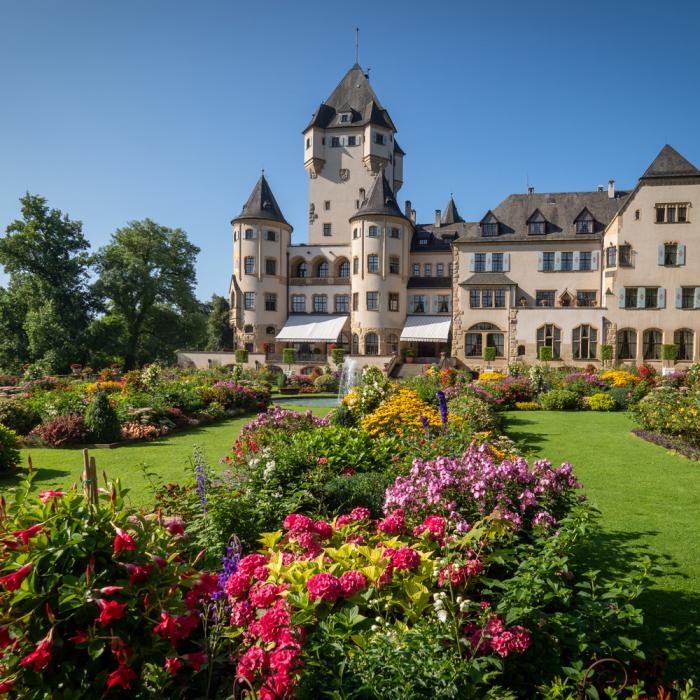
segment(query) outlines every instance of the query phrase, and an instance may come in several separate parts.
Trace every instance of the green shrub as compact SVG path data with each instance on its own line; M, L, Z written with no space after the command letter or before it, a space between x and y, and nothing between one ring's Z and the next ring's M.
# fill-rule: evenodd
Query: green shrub
M642 427L653 432L680 437L694 444L700 444L700 395L697 391L689 392L670 387L661 387L652 391L632 408L632 414Z
M463 419L464 423L464 429L471 433L480 432L490 432L497 431L500 427L501 419L492 406L481 399L471 394L465 392L448 401L449 412L455 414Z
M109 443L119 441L121 437L121 430L118 417L107 396L104 392L98 391L89 405L85 414L85 424L89 432L91 439L98 443Z
M535 401L525 401L521 402L515 402L515 409L522 411L534 411L541 410L541 407L539 403Z
M675 344L663 344L661 348L661 354L662 360L675 361L677 357L677 348Z
M434 406L437 407L437 391L443 389L438 372L431 372L420 375L416 375L405 379L400 383L405 386L411 389L417 393L421 400Z
M345 427L354 427L356 423L354 416L346 404L342 403L338 407L338 408L331 412L328 416L332 423L332 424Z
M248 351L244 349L237 349L235 353L235 359L237 363L243 364L248 362Z
M19 442L15 431L1 424L0 425L0 474L5 474L14 471L20 462Z
M331 356L333 361L336 365L340 365L344 362L345 352L344 348L334 348L331 352Z
M580 406L578 395L573 391L565 389L552 389L540 395L539 400L542 409L547 410L554 411L577 410Z
M493 362L496 358L496 347L485 347L483 351L483 359L489 363Z
M320 375L314 380L313 384L317 391L322 392L338 392L338 381L332 373L328 372Z
M617 405L615 398L608 393L600 392L588 397L587 403L590 410L597 411L612 411L616 409Z
M551 346L540 346L538 353L538 357L540 361L547 362L552 360L553 354Z
M21 399L16 398L12 399L0 400L0 423L14 431L19 435L26 435L37 425L41 422L41 418L37 412L31 405Z
M72 445L77 445L86 443L88 439L88 430L82 416L77 414L71 414L58 416L34 428L32 434L38 435L43 442L53 447L60 447Z
M530 367L524 362L520 361L516 361L509 365L508 370L508 374L514 377L529 377Z
M293 364L296 360L296 350L293 348L284 348L282 354L283 359L283 363L289 365Z
M644 391L636 399L637 393L645 382L642 382L631 390L628 388L614 387L608 390L608 392L613 398L619 408L624 410L627 409L630 404L635 403L646 395L650 389L648 385L644 386Z
M147 400L150 400L150 405L156 405L163 408L178 408L187 413L194 413L203 408L205 404L202 395L200 386L192 382L187 382L179 380L173 381L160 381L152 394L147 394ZM127 402L131 397L127 395Z
M336 476L323 484L320 489L319 498L323 512L329 515L333 515L359 507L367 507L371 512L373 517L381 517L386 488L393 482L393 478L384 473L356 473L358 474Z
M606 361L611 361L613 358L613 346L605 344L600 346L601 360Z

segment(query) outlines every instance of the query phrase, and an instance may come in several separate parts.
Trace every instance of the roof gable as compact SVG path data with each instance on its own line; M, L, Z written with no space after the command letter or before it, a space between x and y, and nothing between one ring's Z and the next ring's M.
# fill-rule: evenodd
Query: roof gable
M527 220L527 223L540 222L545 222L546 219L538 207L529 217Z
M492 211L493 210L489 210L479 223L481 224L488 223L497 223L499 222L497 218Z
M666 144L645 172L640 179L681 177L700 177L700 171L672 147Z
M574 218L574 223L582 220L593 221L595 218L588 209L587 207L584 207L578 215Z

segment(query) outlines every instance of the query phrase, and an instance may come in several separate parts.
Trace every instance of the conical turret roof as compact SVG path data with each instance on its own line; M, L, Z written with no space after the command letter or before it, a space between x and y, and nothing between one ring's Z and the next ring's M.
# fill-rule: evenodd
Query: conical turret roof
M449 225L463 222L464 221L461 216L460 216L455 203L453 197L451 196L442 216L442 224Z
M700 176L700 171L671 146L666 143L657 156L643 175L641 179L674 177L696 177Z
M351 220L359 217L368 215L377 216L392 216L406 219L395 199L394 194L388 181L383 170L376 176L372 186L366 198L356 213L351 218Z
M283 215L268 183L264 175L261 175L249 197L241 212L233 221L256 219L262 219L270 221L275 221L289 225Z

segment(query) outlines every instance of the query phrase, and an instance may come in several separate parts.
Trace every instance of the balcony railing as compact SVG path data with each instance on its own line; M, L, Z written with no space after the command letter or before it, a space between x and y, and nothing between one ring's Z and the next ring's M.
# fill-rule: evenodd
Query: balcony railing
M308 286L315 285L350 285L350 277L290 277L289 280L290 285Z
M329 358L323 353L318 354L312 353L302 353L296 352L294 363L313 363L326 364ZM286 364L284 362L282 353L266 353L266 363Z

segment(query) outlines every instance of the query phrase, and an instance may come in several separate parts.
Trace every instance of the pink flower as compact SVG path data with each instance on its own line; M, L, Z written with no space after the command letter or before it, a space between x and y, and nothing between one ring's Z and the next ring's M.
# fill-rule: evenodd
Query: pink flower
M377 524L377 530L386 534L393 535L402 534L405 530L405 517L403 509L395 509L392 513Z
M35 672L45 669L49 664L51 660L52 643L49 637L48 637L41 640L33 652L25 656L19 663L20 666L27 666L32 665Z
M134 670L122 663L121 662L117 669L108 676L107 683L107 687L111 688L117 685L124 689L129 689L131 686L131 682L136 679L137 675Z
M342 574L339 579L339 583L344 596L349 597L355 593L360 591L366 588L368 584L368 579L361 571L351 570Z
M309 599L312 600L320 599L329 602L335 601L343 592L338 578L331 574L326 572L322 572L311 577L307 580L306 585L309 592Z
M328 540L332 538L333 534L333 530L332 526L328 523L324 521L316 521L313 525L313 529L316 534L322 540Z
M115 528L116 534L114 541L114 548L113 555L117 555L121 550L132 551L136 549L136 544L132 536L120 528Z
M281 593L285 590L286 586L278 586L274 584L256 584L251 589L249 595L250 603L256 608L268 608L278 597Z
M39 523L24 530L18 531L13 532L13 536L20 539L23 545L28 545L30 539L39 533L43 528L43 524Z
M320 457L318 460L318 464L320 465L324 465L328 463L328 459L324 457Z
M177 516L169 516L164 519L164 525L170 534L174 536L179 536L184 535L185 531L184 522L182 518Z
M129 574L129 585L133 586L138 583L143 583L149 576L153 569L153 565L143 565L143 566L132 564L127 564L127 570Z
M238 601L232 605L230 620L231 625L246 627L255 619L255 610L249 601L244 600L242 601Z
M354 518L353 519L351 515L345 514L337 517L335 523L336 528L340 528L345 526L353 522Z
M45 503L52 499L61 497L65 495L64 491L56 490L45 490L39 493L39 498L44 505Z
M266 611L257 621L252 623L249 628L250 634L255 637L259 637L263 642L278 642L284 631L288 629L290 622L290 614L283 600L278 600L273 607Z
M16 571L0 578L0 586L4 586L6 590L10 592L16 590L21 586L22 582L30 572L34 566L30 563L24 565Z
M232 598L239 598L246 592L250 585L251 581L251 574L245 571L242 571L240 568L232 575L227 580L225 589L228 596Z
M104 626L106 626L113 620L118 620L122 618L127 604L121 604L116 601L99 599L94 602L96 602L101 611L97 621Z
M371 517L371 513L369 509L362 507L357 507L352 510L350 514L350 518L354 521L369 520Z
M425 518L422 524L416 527L413 532L414 536L418 536L427 531L431 540L443 542L445 536L446 526L445 518L437 515L430 515Z
M300 514L291 514L287 516L283 522L283 527L291 532L291 534L295 534L312 531L313 527L313 522L311 518Z
M99 589L99 593L103 595L112 595L118 592L123 590L123 586L106 586Z
M208 654L204 651L203 651L189 653L184 655L184 657L194 668L195 672L199 672L204 664L208 661Z
M390 558L394 567L399 570L416 570L420 565L421 561L420 554L414 549L410 547L402 547Z
M267 656L264 650L258 646L251 646L240 658L236 670L236 676L252 683L258 673L262 673L267 665Z

